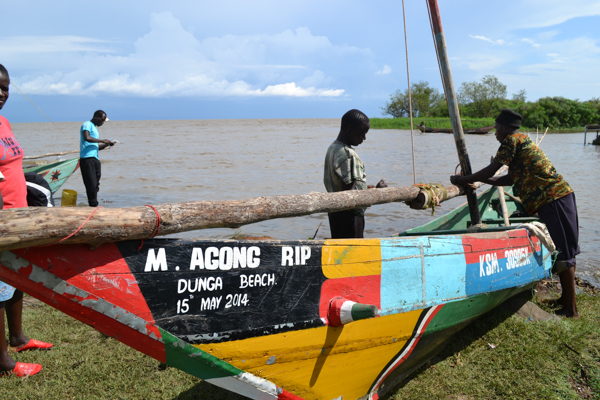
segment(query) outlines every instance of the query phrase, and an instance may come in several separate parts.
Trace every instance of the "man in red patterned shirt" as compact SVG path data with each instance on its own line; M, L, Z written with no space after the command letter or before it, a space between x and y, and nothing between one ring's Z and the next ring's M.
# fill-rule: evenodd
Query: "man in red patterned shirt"
M5 283L0 280L0 375L10 373L18 377L23 377L38 374L43 367L39 364L17 362L9 355L5 332L5 309L9 335L9 344L17 352L36 349L51 349L52 344L31 339L24 335L22 327L23 292ZM0 209L27 207L27 189L25 177L22 166L23 151L13 134L9 123L4 117L0 116L0 173L3 177L0 181ZM9 97L9 88L10 82L9 75L4 66L0 63L0 110L2 109Z

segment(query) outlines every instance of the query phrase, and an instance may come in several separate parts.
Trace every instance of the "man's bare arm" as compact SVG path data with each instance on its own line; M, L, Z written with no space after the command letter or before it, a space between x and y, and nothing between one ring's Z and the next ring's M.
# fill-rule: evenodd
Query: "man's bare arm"
M457 185L464 185L475 182L482 182L487 183L493 185L501 186L505 186L504 181L498 182L498 178L494 178L494 174L502 167L502 164L498 162L492 160L490 164L486 167L470 175L466 176L453 175L450 178L451 183ZM512 180L508 185L512 184Z
M108 139L96 139L92 137L91 136L89 131L85 130L84 129L83 134L84 140L91 143L103 143L106 145L111 145L112 142ZM107 146L102 147L103 148Z

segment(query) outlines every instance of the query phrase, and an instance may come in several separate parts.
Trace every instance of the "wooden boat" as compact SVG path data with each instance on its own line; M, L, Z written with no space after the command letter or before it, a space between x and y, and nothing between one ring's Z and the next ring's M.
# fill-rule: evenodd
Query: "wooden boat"
M79 158L73 158L71 159L63 160L43 165L24 168L24 172L35 172L42 176L49 184L53 194L57 192L71 175L79 168Z
M550 274L551 253L524 229L491 228L478 233L467 233L468 210L466 204L449 214L394 238L311 241L178 240L172 239L139 240L105 244L94 250L85 245L62 245L17 249L0 253L0 279L145 354L223 388L254 399L340 399L377 398L438 352L456 332L484 313ZM484 220L493 225L499 220L497 192L489 190L478 197ZM509 212L517 209L518 205L509 201Z
M474 191L467 189L468 204L423 226L391 238L312 241L179 240L173 239L128 240L94 246L75 244L42 246L30 231L0 238L0 279L145 354L223 388L253 399L377 399L435 354L464 326L510 297L531 287L535 282L550 275L552 264L549 250L525 228L495 227L468 232L469 218L499 226L500 208L505 209L503 193L489 190L475 199ZM277 198L211 205L211 215L192 216L213 227L212 214L227 214L230 206L238 207L238 215L230 220L238 224L256 209L279 212L274 217L288 216L289 204L279 207ZM395 188L299 196L296 203L305 203L303 215L319 211L312 201L344 198L342 210L362 206L351 199L384 196ZM54 227L46 228L42 210L4 210L12 225L35 223L37 229L60 235ZM157 227L176 225L174 215L191 206L184 204L154 208ZM128 213L117 211L113 216L131 215L117 235L142 238L120 232L135 225L144 225L139 210ZM444 42L436 2L429 0L436 41ZM418 200L414 188L397 190L395 201L405 195ZM91 230L87 224L93 214L77 230L85 238ZM445 49L436 46L445 59L441 66L448 66ZM457 110L452 110L453 124L460 124ZM511 201L506 207L509 213L520 207ZM39 247L21 246L29 239ZM319 205L321 211L334 211L333 207ZM462 164L467 152L458 151ZM453 87L445 90L454 98ZM444 198L448 198L448 188L443 188ZM452 78L445 73L445 85ZM161 225L160 213L167 217Z
M417 125L417 127L421 132L432 133L453 133L453 129L437 128L433 128L425 126L423 121L420 125ZM492 126L481 127L472 129L464 129L464 134L486 134L490 132L494 128L493 124Z

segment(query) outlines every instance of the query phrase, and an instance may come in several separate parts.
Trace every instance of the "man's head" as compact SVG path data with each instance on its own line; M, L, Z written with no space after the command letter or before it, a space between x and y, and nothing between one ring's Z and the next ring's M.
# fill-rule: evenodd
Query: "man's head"
M350 145L359 146L366 138L366 134L370 128L369 118L362 112L355 109L346 112L342 118L340 134L338 136L338 140Z
M10 80L8 72L4 66L0 63L0 109L2 109L8 99L9 95L9 90Z
M509 135L513 133L517 132L521 125L522 116L514 111L509 109L503 109L495 120L495 125L496 131L495 135L498 141L502 143L505 138Z
M105 123L103 122L109 121L105 112L101 110L97 110L94 114L92 119L91 121L97 126L101 126Z

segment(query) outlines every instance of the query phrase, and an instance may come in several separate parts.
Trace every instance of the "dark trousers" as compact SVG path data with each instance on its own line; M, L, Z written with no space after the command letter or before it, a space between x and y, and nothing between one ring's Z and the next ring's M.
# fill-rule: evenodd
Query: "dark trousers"
M574 192L559 199L553 201L541 207L538 211L539 217L546 226L555 245L559 253L557 257L557 261L564 261L567 267L571 267L576 264L576 255L580 254L580 248L578 243L579 233L578 216L575 196Z
M339 212L329 213L328 214L332 239L355 238L364 238L364 228L365 224L363 216L356 215L352 210L348 210Z
M80 167L87 195L89 207L98 207L97 194L99 187L101 175L101 163L97 158L93 157L80 159Z

